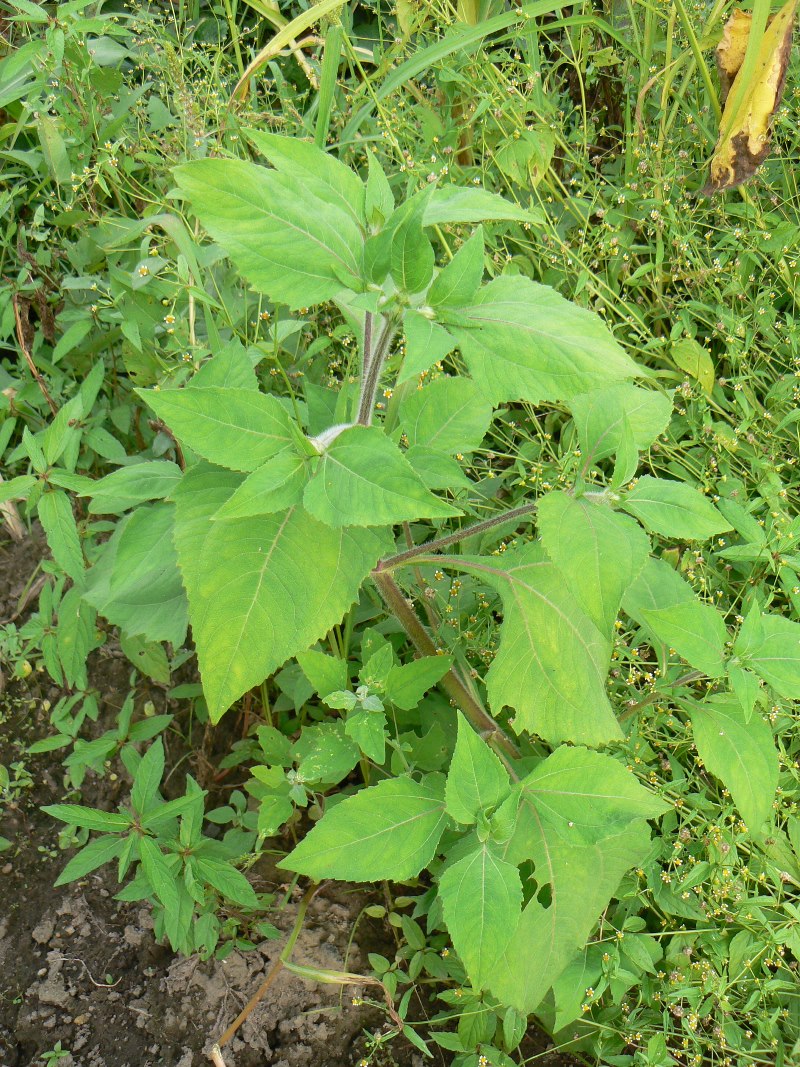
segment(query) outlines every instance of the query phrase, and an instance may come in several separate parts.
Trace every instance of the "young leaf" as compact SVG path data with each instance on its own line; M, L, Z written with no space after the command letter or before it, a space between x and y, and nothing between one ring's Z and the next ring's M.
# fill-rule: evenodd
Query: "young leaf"
M337 783L346 777L359 761L359 750L347 735L342 721L336 721L304 728L298 741L294 747L293 754L301 780L309 782Z
M428 385L413 392L402 400L400 407L400 422L411 446L420 445L448 453L469 452L479 447L488 429L493 413L491 404L482 397L475 383L465 378L440 377Z
M445 796L448 814L460 823L472 824L477 821L478 816L494 808L505 799L509 792L509 776L498 757L469 724L462 714L458 711L458 732L456 744L446 783Z
M180 906L177 878L157 844L150 837L142 836L139 840L140 857L142 870L152 890L167 912L177 913Z
M277 398L247 389L211 387L160 391L152 390L140 391L140 395L182 442L203 458L234 470L247 472L254 471L294 442L290 417Z
M204 159L179 166L174 173L179 187L188 197L202 225L230 257L240 273L259 291L294 310L331 299L346 288L360 292L364 236L351 213L321 199L292 176L234 159Z
M610 635L625 591L644 567L650 553L650 541L640 527L630 519L606 507L581 499L577 500L559 491L549 493L540 499L537 508L537 520L544 548L559 569L569 590L576 598L601 633Z
M434 248L422 229L422 204L419 211L405 218L402 224L394 231L391 243L390 262L390 272L393 280L400 290L409 294L419 293L426 288L432 277L435 264Z
M502 595L504 611L500 648L486 677L490 703L498 713L505 705L515 709L514 729L531 731L553 743L565 740L597 745L622 736L606 693L605 683L611 655L610 639L603 636L569 591L560 572L545 556L540 545L530 544L501 557L450 557L449 565L472 572Z
M386 697L399 708L410 711L416 707L426 692L439 682L452 666L452 656L442 655L423 657L405 664L392 666L385 680Z
M387 525L422 518L447 517L461 513L429 492L395 444L377 427L354 426L340 434L326 450L315 474L304 489L304 505L311 516L330 527Z
M313 687L318 696L322 699L337 691L346 690L348 682L348 670L346 660L332 656L317 650L309 650L298 654L296 658L304 674Z
M300 503L308 475L307 460L293 451L287 449L272 458L256 470L252 472L213 517L213 521L271 514L281 511Z
M703 540L732 529L730 525L701 491L683 482L643 476L627 494L622 502L622 507L639 520L650 530L665 536L689 540Z
M42 806L42 811L51 816L67 824L83 828L105 832L124 832L129 828L133 819L125 813L111 812L105 812L81 805L63 804Z
M136 462L130 466L118 469L95 482L78 495L91 497L89 510L91 514L117 514L144 502L166 498L181 478L181 471L177 464L162 460Z
M635 376L639 371L635 363L628 357L599 317L569 302L553 290L521 276L501 276L480 289L471 305L438 309L438 318L457 339L470 372L486 398L495 404L510 400L526 400L534 403L563 400L614 381Z
M663 560L650 559L645 567L625 595L623 603L626 612L649 629L658 640L673 648L687 661L711 677L721 677L725 672L727 632L723 618L713 605L701 602L695 595L691 587Z
M747 666L762 678L781 696L793 700L800 698L800 624L771 614L748 617L740 632L734 645L734 653L742 659Z
M148 749L141 761L135 775L131 795L131 805L135 811L141 815L148 812L155 802L159 801L159 790L164 770L165 760L162 739L158 738Z
M432 491L445 489L453 492L461 488L473 489L474 484L465 474L459 462L450 455L425 446L415 445L406 450L405 456L408 461L425 486Z
M439 271L428 290L427 301L434 308L448 306L467 306L474 300L483 278L485 249L483 231L481 226L461 247L446 266Z
M325 878L369 882L387 879L401 881L414 878L433 858L446 823L442 782L438 776L429 776L418 783L407 775L385 780L346 799L327 812L279 867L318 880Z
M522 897L522 886L518 869L501 858L495 846L485 841L473 852L446 868L439 881L439 894L448 931L474 989L480 990L513 937L520 920Z
M628 382L620 382L573 397L570 406L583 453L596 461L616 454L622 442L626 421L630 429L636 449L645 450L664 431L669 423L672 409L671 399L653 390L642 389Z
M56 561L73 580L80 581L84 573L84 561L78 533L69 498L65 492L49 490L45 492L39 500L38 509L38 516L47 538L48 545Z
M368 175L365 194L365 214L368 222L371 227L381 226L391 215L395 209L394 199L390 185L376 154L370 151L368 155Z
M207 858L199 854L194 861L194 867L199 878L218 891L226 898L245 907L252 908L258 907L259 903L258 897L245 876L230 864L220 860Z
M188 388L204 388L215 387L241 389L258 392L258 381L253 364L246 350L238 338L233 338L213 354L188 383Z
M386 539L366 529L334 529L323 525L298 508L266 517L211 523L207 521L224 500L229 484L224 475L202 465L187 473L175 495L177 506L176 539L179 562L188 594L201 674L212 721L217 721L236 699L271 673L289 657L306 649L336 624L356 597L361 583L387 549ZM313 545L313 565L307 553Z
M74 856L69 861L54 884L55 888L83 877L119 855L125 844L125 838L115 834L105 834L91 841Z
M355 709L348 715L345 726L346 733L359 747L367 757L379 765L385 761L385 738L386 716L381 712L362 709Z
M683 704L690 714L695 742L699 754L709 771L721 780L728 789L745 823L753 834L758 834L764 822L770 817L779 775L778 755L768 723L758 715L746 722L743 709L735 702L721 697L717 699L709 699L700 704L687 702Z
M457 345L456 339L442 326L416 311L408 309L403 316L403 326L405 337L405 355L398 379L398 384L417 377L448 355Z

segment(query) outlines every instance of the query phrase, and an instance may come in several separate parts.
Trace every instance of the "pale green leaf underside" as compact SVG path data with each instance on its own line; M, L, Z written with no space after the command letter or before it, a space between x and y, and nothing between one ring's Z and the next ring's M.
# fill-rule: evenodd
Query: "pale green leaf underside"
M562 492L552 492L540 499L537 508L537 520L544 548L563 576L567 586L603 635L610 635L625 591L645 565L650 551L650 542L643 530L633 520L606 507L582 499L578 500Z
M244 278L261 292L293 309L333 298L346 287L360 291L364 237L350 213L313 195L310 189L298 196L297 178L239 160L208 159L193 161L175 169L176 180L206 230L222 247Z
M755 716L748 722L742 709L737 702L708 700L700 704L685 704L691 716L694 737L698 752L709 771L722 781L729 791L744 821L752 833L757 834L771 813L779 775L778 755L769 725L759 716Z
M522 886L518 869L501 858L494 847L487 842L470 854L448 867L440 878L439 894L448 931L474 988L480 989L508 946L520 920L522 897Z
M290 417L279 401L274 397L247 389L213 387L161 391L151 390L140 393L156 415L166 423L180 441L209 462L243 472L254 471L291 444L294 440Z
M628 382L619 382L573 398L570 405L581 446L585 454L597 460L616 454L622 442L626 424L630 429L635 447L640 450L647 449L669 424L672 408L671 399L656 391L643 389Z
M519 276L502 276L481 288L470 306L438 311L442 321L457 339L470 372L486 398L496 404L504 401L522 399L535 403L564 400L614 381L633 377L640 372L635 363L627 356L598 316L571 303L551 289Z
M553 743L568 740L595 745L623 736L606 694L605 683L611 655L610 640L601 634L565 586L562 575L537 544L504 554L503 558L450 557L447 564L473 573L502 594L504 613L500 647L487 676L489 700L496 712L509 705L516 713L514 728L535 733Z
M428 490L395 444L377 427L354 426L340 434L323 454L317 470L304 490L304 504L307 511L321 522L333 527L389 525L421 518L447 517L460 514L458 510L436 497Z
M431 776L419 783L406 776L385 780L346 799L326 813L294 850L279 866L317 880L327 878L368 882L389 879L398 881L415 877L432 860L447 821L441 780Z

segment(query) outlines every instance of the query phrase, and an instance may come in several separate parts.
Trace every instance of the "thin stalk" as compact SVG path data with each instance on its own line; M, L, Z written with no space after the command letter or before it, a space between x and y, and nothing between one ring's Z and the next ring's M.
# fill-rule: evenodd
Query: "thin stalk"
M290 959L294 946L302 928L306 911L312 900L324 883L318 883L312 885L305 893L299 905L295 924L279 957L260 986L234 1021L229 1026L221 1036L215 1047L224 1047L251 1013L277 977L286 962Z
M384 559L378 563L376 571L382 573L400 566L417 557L431 555L450 545L503 524L515 518L521 518L535 511L537 504L531 503L502 513L489 519L472 524L454 532L413 547Z
M440 685L476 731L501 758L513 777L517 777L510 762L519 758L519 752L515 744L469 691L452 669L440 681ZM414 610L405 598L401 589L390 575L383 571L374 571L372 577L385 604L401 625L417 651L426 656L436 656L438 651L433 641Z
M240 78L243 77L245 69L240 44L238 28L234 14L231 5L230 0L223 0L226 18L236 58L237 66L239 72Z
M326 146L342 47L343 29L339 22L330 24L326 30L318 96L318 109L315 127L315 145L323 150Z

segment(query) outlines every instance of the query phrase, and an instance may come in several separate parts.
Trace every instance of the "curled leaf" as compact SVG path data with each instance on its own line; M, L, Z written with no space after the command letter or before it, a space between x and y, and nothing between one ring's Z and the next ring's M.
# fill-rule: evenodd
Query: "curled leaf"
M789 0L770 21L761 39L752 73L744 68L751 27L751 15L736 11L726 25L717 53L725 107L720 126L720 134L710 165L710 178L702 193L709 195L739 186L753 175L769 153L771 123L782 99L791 47L793 24L798 0Z

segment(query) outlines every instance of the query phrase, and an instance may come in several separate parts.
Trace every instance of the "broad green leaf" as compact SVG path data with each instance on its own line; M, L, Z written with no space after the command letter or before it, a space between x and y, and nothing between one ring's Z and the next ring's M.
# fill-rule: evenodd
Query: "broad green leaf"
M494 404L510 400L525 400L535 403L570 399L576 395L640 373L636 365L623 351L599 316L572 304L550 288L537 284L522 276L502 276L482 287L470 306L439 308L438 318L457 339L470 372L486 398Z
M523 806L533 804L547 834L551 829L571 845L578 843L596 844L623 831L635 818L654 819L669 810L668 805L644 788L629 770L612 757L581 747L561 746L522 780L519 786Z
M303 672L319 697L323 699L336 691L346 690L348 682L348 668L346 660L313 649L296 654L296 658Z
M363 234L351 214L317 197L294 177L238 160L208 159L196 160L178 167L175 172L177 183L210 236L221 245L243 277L260 292L295 309L331 299L346 288L361 291Z
M132 817L128 814L116 812L106 812L81 805L65 804L54 804L56 805L43 806L41 810L52 817L67 824L91 830L120 833L129 829L132 823Z
M448 264L439 271L428 290L427 301L434 308L445 306L467 306L474 300L483 278L485 253L483 231L482 227L478 227L474 234L459 249Z
M218 511L213 516L214 521L265 515L281 511L300 503L308 476L308 461L293 451L288 449L275 456L249 475L241 485Z
M138 636L128 636L120 634L120 647L127 658L143 674L161 684L169 684L170 674L169 662L163 645L156 642L148 642Z
M553 994L556 1010L554 1028L556 1032L574 1021L583 1017L582 1005L587 1001L587 988L596 987L603 972L603 956L606 951L605 945L590 944L576 955L553 984Z
M38 516L46 536L48 545L55 560L73 580L80 581L84 573L84 563L83 554L70 500L66 493L58 490L45 491L39 501Z
M340 434L324 452L316 472L304 490L304 506L311 516L332 527L355 526L382 526L422 518L446 517L461 514L458 510L436 497L426 488L400 450L379 427L354 426Z
M509 793L509 776L498 757L458 711L458 731L456 744L446 783L445 795L448 814L459 823L474 824L480 815L494 809Z
M639 520L651 531L669 537L690 540L703 540L732 529L730 524L704 495L700 489L679 481L643 476L625 496L621 506Z
M484 842L475 851L447 867L439 881L439 894L447 927L454 945L465 967L472 986L477 990L483 988L489 975L509 945L520 920L522 897L520 874L516 867L504 861L490 842Z
M290 417L277 398L250 390L215 387L193 388L161 391L154 390L140 391L140 395L181 441L199 455L213 463L239 471L254 471L294 442Z
M425 188L402 202L395 210L381 230L367 239L364 249L364 273L369 280L379 285L383 283L390 271L397 286L404 289L404 268L416 272L412 265L415 249L420 252L422 270L419 278L426 276L429 282L434 266L434 254L428 238L424 235L422 221L424 208L432 193L432 188ZM406 249L410 254L410 259L406 255ZM409 283L416 279L408 278Z
M226 898L245 907L254 908L259 907L259 900L251 885L245 876L230 864L223 861L204 857L201 855L194 858L194 867L198 876L207 884L211 886L219 892Z
M303 651L335 625L354 601L364 579L387 549L386 539L366 529L330 529L297 508L272 516L213 523L207 521L225 499L226 483L216 473L202 467L187 475L175 495L177 505L176 542L180 565L189 598L192 625L203 684L212 721L217 721L234 701L265 678L291 656ZM207 495L205 486L216 486L215 496Z
M65 680L69 686L88 690L87 667L88 654L99 644L96 637L96 613L93 607L83 600L82 590L77 586L72 586L63 597L58 607L58 621L56 635L58 657L64 671Z
M405 338L405 355L398 379L398 384L419 376L445 357L457 346L457 340L443 327L419 312L409 309L403 316L403 326Z
M391 243L390 262L390 270L393 281L401 291L410 294L418 293L427 287L432 277L435 264L435 254L432 244L424 232L422 221L422 206L419 211L406 218L393 234Z
M493 220L512 220L524 222L544 222L543 213L538 209L526 209L480 187L461 187L454 185L445 185L435 188L427 204L424 217L424 226L457 223L475 224Z
M320 200L328 203L348 215L362 229L365 225L365 188L357 174L331 154L322 150L309 142L260 130L251 129L246 131L246 136L276 169L298 183L303 190L311 193Z
M540 833L531 850L537 884L549 887L551 901L545 908L534 895L529 902L503 956L487 980L488 988L495 997L525 1014L533 1013L549 989L585 944L600 915L616 891L625 872L642 861L650 846L650 834L646 823L638 819L617 835L606 837L599 844L570 845L558 835Z
M779 773L778 755L768 723L757 714L747 723L743 709L736 702L722 696L718 699L709 699L700 704L686 701L683 705L691 716L694 737L698 752L709 771L722 781L730 792L741 815L751 833L758 834L771 814Z
M74 856L70 860L53 885L57 887L76 880L95 870L118 856L125 845L125 839L117 834L110 835L106 834L91 841Z
M626 421L630 428L636 448L644 451L668 426L672 410L672 400L658 392L641 388L627 382L620 382L573 397L570 406L583 453L595 461L616 454L622 441Z
M464 378L441 377L405 397L400 404L400 422L410 446L419 445L449 453L469 452L479 447L488 429L493 413L491 404L483 398L474 382Z
M154 893L167 911L177 913L179 909L180 904L176 874L172 870L157 844L149 837L144 836L139 839L139 847L142 870Z
M150 641L167 641L178 647L185 639L188 616L186 598L183 590L172 540L174 509L170 504L161 503L141 507L120 522L92 568L87 572L83 597L110 621L132 636L140 635Z
M561 491L549 493L538 501L537 521L544 548L561 573L568 588L603 635L610 634L625 591L644 567L650 553L650 542L646 535L634 521L602 505L593 504L585 499L576 499Z
M800 624L771 614L748 617L740 632L734 645L734 653L752 670L767 682L782 697L792 700L800 699Z
M438 776L429 776L420 783L407 776L401 776L360 791L329 810L286 859L278 863L279 867L319 880L325 878L369 882L387 879L401 881L416 877L432 860L447 822L444 806L443 784Z
M498 591L503 599L504 616L500 647L486 678L490 703L497 713L506 705L515 710L514 729L534 733L553 743L569 740L595 746L623 736L607 697L605 684L611 656L611 640L603 636L566 587L562 574L545 556L540 545L531 544L497 557L448 557L448 565L467 570Z
M734 665L729 661L726 668L729 683L744 713L745 721L749 722L752 717L756 704L762 694L759 679L754 673L739 666Z
M32 475L21 475L0 483L0 504L13 499L25 499L28 495L30 491L38 482L38 478Z
M117 470L97 481L79 495L91 497L89 510L91 514L115 514L126 510L140 503L167 497L182 476L180 468L174 463L162 460L154 460L135 463Z
M675 649L684 659L711 677L721 677L725 672L727 632L723 618L713 605L701 602L688 585L665 560L650 559L626 593L623 602L626 613L645 626L663 643Z
M254 392L258 392L258 382L253 364L246 350L238 338L233 338L212 355L188 383L188 388L204 388L215 387L244 389Z
M422 657L405 664L392 666L385 680L385 689L388 700L403 710L411 710L415 708L427 691L437 684L452 666L452 657L446 655Z

